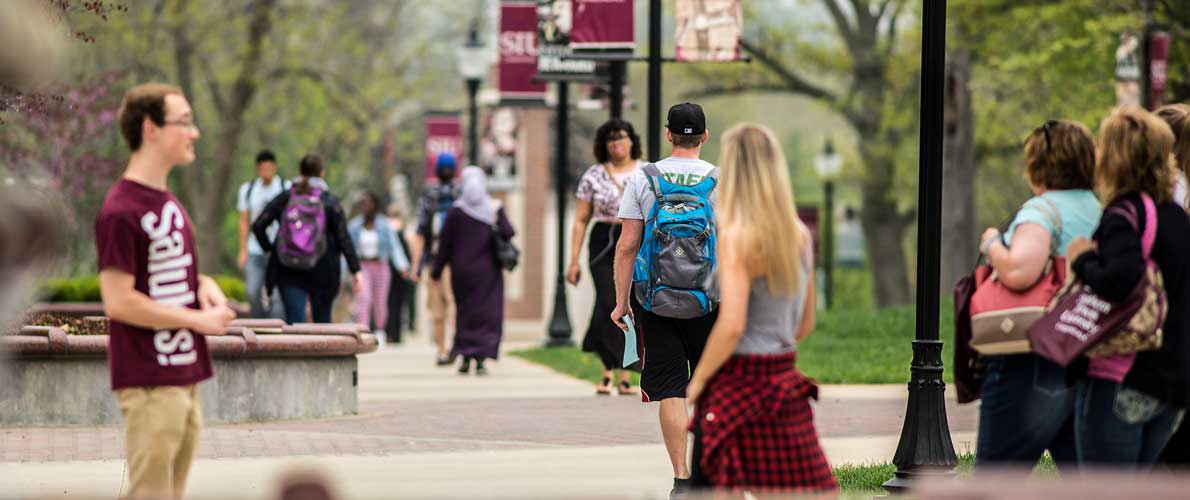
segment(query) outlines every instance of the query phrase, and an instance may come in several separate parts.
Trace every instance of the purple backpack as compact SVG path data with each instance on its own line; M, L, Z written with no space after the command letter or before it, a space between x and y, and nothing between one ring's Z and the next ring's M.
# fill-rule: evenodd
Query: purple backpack
M281 264L287 267L306 270L313 269L321 256L325 253L327 248L325 206L321 197L322 189L312 187L309 193L301 194L291 190L289 199L282 214L280 228L277 239L276 250Z

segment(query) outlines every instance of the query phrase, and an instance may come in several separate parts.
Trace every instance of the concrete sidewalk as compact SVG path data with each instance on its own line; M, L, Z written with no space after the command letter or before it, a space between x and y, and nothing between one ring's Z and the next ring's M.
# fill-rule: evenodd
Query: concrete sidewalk
M274 493L279 475L295 466L311 465L328 475L345 498L568 497L665 498L672 476L657 425L656 404L641 404L637 397L596 397L593 386L510 356L490 364L490 376L458 375L453 367L435 367L433 350L417 336L404 346L360 357L361 415L334 419L215 426L205 429L187 492L194 498L267 498ZM118 496L123 479L122 438L118 428L0 429L0 494L73 498ZM888 462L895 449L905 407L905 385L888 386L825 386L814 411L824 447L832 464ZM948 406L951 428L958 451L971 450L977 408Z

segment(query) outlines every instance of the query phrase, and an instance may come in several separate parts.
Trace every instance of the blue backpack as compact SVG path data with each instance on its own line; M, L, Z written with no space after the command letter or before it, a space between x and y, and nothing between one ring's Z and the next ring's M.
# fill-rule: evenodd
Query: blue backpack
M713 169L698 183L692 186L684 186L666 181L655 164L650 163L642 168L657 202L649 213L645 223L643 240L635 262L633 278L636 298L645 309L660 316L683 319L705 316L715 308L715 302L708 294L706 285L715 268L716 238L713 209L708 198L717 184L718 168Z

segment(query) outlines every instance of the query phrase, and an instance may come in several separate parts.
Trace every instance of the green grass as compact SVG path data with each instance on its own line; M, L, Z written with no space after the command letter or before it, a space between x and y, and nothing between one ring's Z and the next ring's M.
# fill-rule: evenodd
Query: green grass
M893 477L896 469L894 465L890 463L863 465L843 465L835 467L834 471L842 493L849 494L867 493L872 494L882 494L884 490L881 485ZM958 463L955 468L956 475L960 478L966 478L972 473L975 461L975 455L968 451L957 456ZM1034 467L1033 474L1040 477L1056 477L1057 473L1054 462L1047 452Z
M876 311L836 309L832 311L819 311L816 331L799 346L798 364L801 371L821 383L836 384L865 384L904 383L908 382L915 325L913 306ZM561 373L598 384L601 372L600 362L594 354L584 353L577 348L536 348L512 352L511 354L548 367ZM953 332L953 310L948 300L943 302L940 313L940 338L944 341L943 362L949 369ZM948 368L944 375L948 383L954 379Z

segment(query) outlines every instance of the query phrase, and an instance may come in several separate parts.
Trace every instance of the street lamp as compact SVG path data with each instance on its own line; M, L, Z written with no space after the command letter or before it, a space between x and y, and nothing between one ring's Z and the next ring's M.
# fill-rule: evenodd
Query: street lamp
M481 82L488 72L490 63L486 48L479 39L477 22L471 26L466 43L457 49L456 53L458 70L466 82L469 99L468 156L470 165L478 165L478 130L477 126L479 117L477 99L477 93Z
M836 152L831 141L827 139L823 151L815 159L815 168L820 179L824 185L823 192L824 196L823 239L822 259L824 274L824 306L828 309L832 306L833 290L834 236L833 220L834 210L834 181L840 172L842 164L842 159Z

